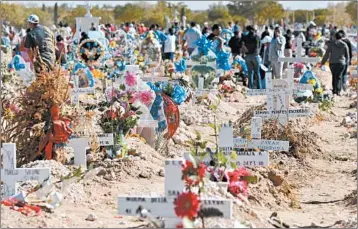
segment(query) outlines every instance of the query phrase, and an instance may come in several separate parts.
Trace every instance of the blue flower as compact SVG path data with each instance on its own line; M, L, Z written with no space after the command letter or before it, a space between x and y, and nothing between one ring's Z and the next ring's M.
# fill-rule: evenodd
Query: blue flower
M176 72L180 72L181 73L185 72L187 68L186 61L185 59L181 59L177 62L175 62L175 68Z

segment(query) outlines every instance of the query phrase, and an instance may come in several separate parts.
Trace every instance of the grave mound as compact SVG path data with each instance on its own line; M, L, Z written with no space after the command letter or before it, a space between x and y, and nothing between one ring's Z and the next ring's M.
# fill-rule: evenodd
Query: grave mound
M98 161L94 162L94 168L101 167L105 168L105 173L103 177L106 180L112 180L123 181L127 179L137 178L141 178L150 179L151 177L159 175L161 170L164 159L164 157L159 153L139 139L137 138L127 138L128 149L136 149L136 151L132 153L127 158L110 160Z
M313 157L321 157L322 151L321 147L319 145L320 138L317 134L313 132L308 130L308 125L307 118L304 118L300 120L290 120L286 126L281 126L275 121L265 121L263 124L262 137L263 139L274 140L289 141L290 145L290 149L287 155L298 159L302 159L309 155ZM265 104L257 106L251 108L245 112L243 114L234 124L234 134L239 135L240 127L245 127L251 125L251 121L253 114L253 110L261 110L265 109Z

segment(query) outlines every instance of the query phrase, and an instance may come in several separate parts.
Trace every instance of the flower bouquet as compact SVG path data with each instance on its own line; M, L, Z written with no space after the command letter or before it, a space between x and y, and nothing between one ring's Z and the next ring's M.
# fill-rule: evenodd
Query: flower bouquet
M105 53L105 49L101 43L101 42L98 41L93 39L87 39L81 42L77 48L77 49L76 53L78 58L86 63L100 62L102 58L103 58Z

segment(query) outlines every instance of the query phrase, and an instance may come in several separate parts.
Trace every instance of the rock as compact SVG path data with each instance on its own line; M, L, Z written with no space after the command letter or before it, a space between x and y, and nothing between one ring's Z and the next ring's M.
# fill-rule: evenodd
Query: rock
M140 173L139 176L141 178L146 178L147 179L151 177L151 174L147 172L144 171Z
M94 214L92 213L88 215L86 219L86 221L96 221L97 220L97 216Z
M347 116L345 117L344 118L341 123L341 125L346 126L351 125L353 122L351 118L352 117Z
M274 186L279 186L283 183L284 179L283 177L279 175L272 171L270 173L269 171L268 177L270 181L271 179L271 183L272 182Z
M194 124L196 119L195 119L194 115L188 114L189 115L184 115L182 118L183 122L188 126L192 125L193 124Z
M103 176L107 173L105 169L103 168L98 168L97 176Z
M162 169L160 169L158 173L159 176L164 177L165 173L164 175L164 170Z

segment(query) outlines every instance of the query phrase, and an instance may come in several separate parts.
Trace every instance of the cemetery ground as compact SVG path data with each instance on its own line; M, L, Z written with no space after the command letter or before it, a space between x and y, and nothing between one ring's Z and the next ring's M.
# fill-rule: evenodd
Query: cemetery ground
M221 219L216 219L211 222L213 226L218 224L228 227L234 226L234 221L247 222L256 227L273 228L274 217L268 220L273 213L277 213L277 218L291 227L301 227L315 225L325 227L356 227L357 203L357 182L356 178L357 160L357 139L352 137L348 134L349 130L341 124L342 120L348 112L356 112L356 107L349 108L353 101L351 97L344 96L337 99L330 111L320 111L317 107L314 118L302 118L291 121L299 133L304 133L300 140L304 149L299 149L300 153L291 150L287 153L277 152L270 153L270 165L266 167L249 168L259 179L258 184L249 184L249 195L248 202L237 201L234 205L233 220ZM1 205L1 227L80 227L93 228L104 227L119 228L136 227L147 224L136 217L118 216L117 196L122 195L154 195L163 194L164 178L164 164L165 158L177 158L189 148L183 143L190 138L195 137L195 130L199 131L204 139L214 139L212 129L206 124L199 123L198 116L205 120L212 112L201 105L189 107L181 109L182 117L180 128L173 141L168 142L168 148L158 152L136 138L129 139L129 145L137 150L138 160L128 161L108 161L100 162L96 166L100 171L93 177L77 182L70 181L62 187L64 199L59 208L53 213L41 212L40 216L32 217L26 216ZM233 102L227 101L220 104L217 117L220 122L233 121L234 126L247 110L264 103L265 97L245 97L239 92ZM58 178L74 168L53 162L51 168ZM325 84L330 85L330 73L315 70L318 77L322 79ZM85 219L91 214L95 214L96 220L90 221ZM355 224L346 226L350 219L354 220ZM196 118L196 122L188 121L191 116ZM47 163L51 162L36 162L32 164ZM311 104L313 110L317 105ZM187 110L195 108L191 113ZM264 128L263 135L268 130ZM57 189L61 190L61 184Z

